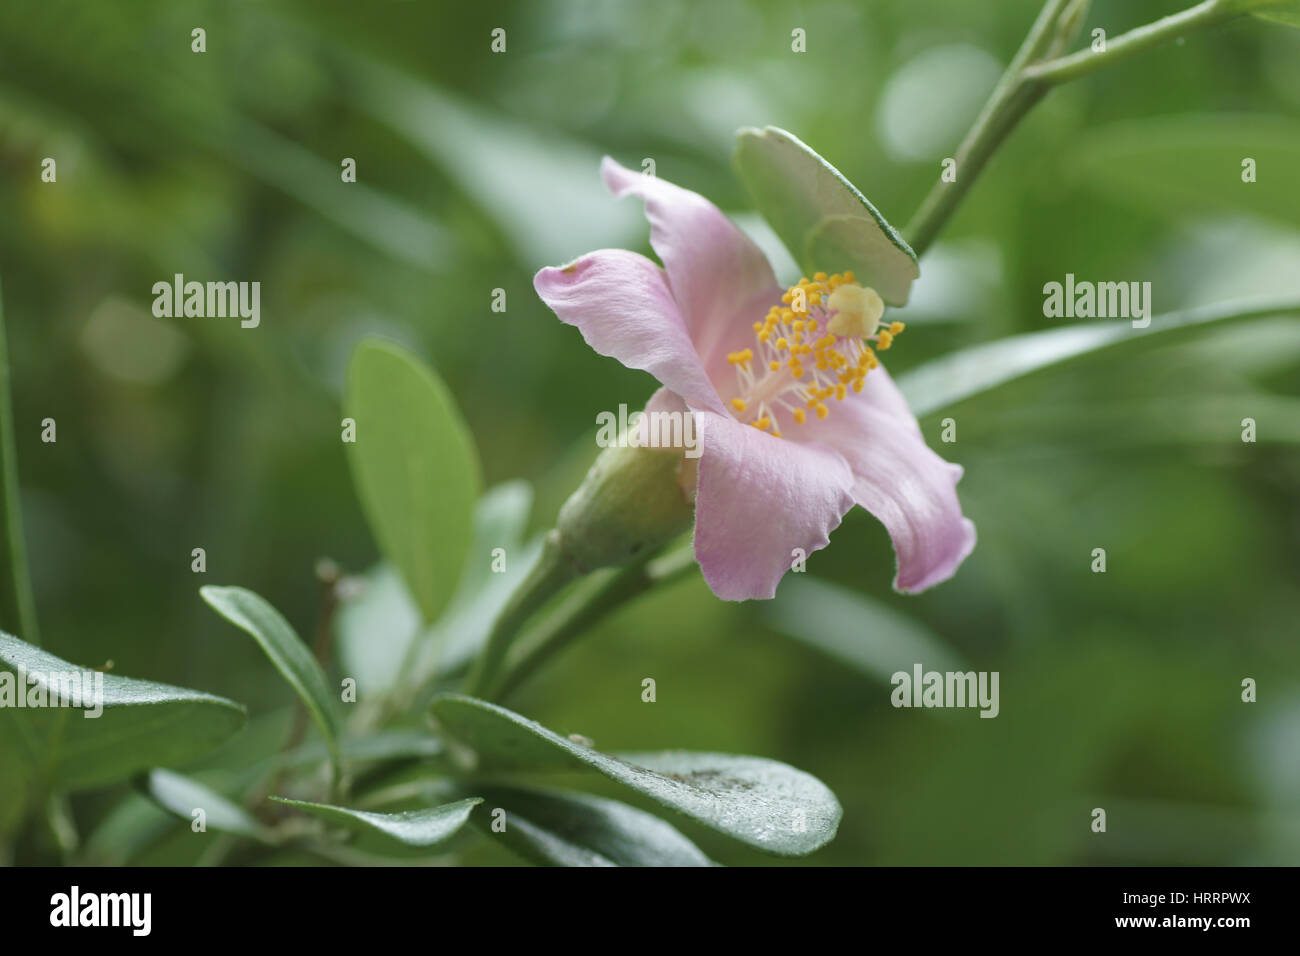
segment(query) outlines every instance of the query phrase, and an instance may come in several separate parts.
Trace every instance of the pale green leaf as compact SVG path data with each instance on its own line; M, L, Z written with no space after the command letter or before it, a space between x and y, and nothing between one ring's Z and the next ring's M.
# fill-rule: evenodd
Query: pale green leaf
M203 810L204 825L209 829L263 841L269 840L269 834L265 827L240 806L211 788L187 776L161 769L154 769L148 773L143 782L144 791L160 806L188 823L195 820L195 810Z
M432 627L422 627L420 614L398 573L384 561L360 578L361 593L344 601L336 611L335 622L341 660L347 673L356 677L359 687L384 694L404 684L421 685L434 675L461 672L477 653L498 613L541 551L538 543L525 544L523 538L532 502L532 490L526 481L511 481L490 488L479 501L475 512L473 539L456 593ZM501 549L504 570L494 570L496 549Z
M215 610L233 624L252 636L300 698L324 739L336 779L341 776L342 771L338 745L339 730L326 675L317 661L286 619L268 602L253 592L239 587L206 586L200 589L201 596Z
M441 740L425 731L398 728L381 731L366 736L342 738L339 743L342 755L349 761L349 765L371 761L426 761L439 757L445 750ZM304 767L328 758L328 750L322 742L310 741L292 751L277 754L271 761L275 767Z
M755 205L808 276L817 271L834 272L853 270L858 281L873 288L891 305L905 305L913 281L920 275L915 253L884 217L840 172L803 142L784 130L769 126L762 129L739 130L734 164Z
M1284 24L1290 26L1300 28L1300 0L1264 0L1259 5L1263 8L1255 10L1255 16L1267 20Z
M533 500L532 488L526 482L514 481L491 488L480 501L475 517L474 537L464 577L453 601L431 631L430 646L438 651L437 665L416 667L422 678L429 676L429 671L454 672L464 668L480 650L492 625L511 595L540 555L540 539L526 543L525 534ZM500 551L505 570L494 570L496 549Z
M540 124L520 120L454 94L394 65L359 52L354 45L339 44L337 51L351 78L346 88L358 111L387 127L438 168L456 188L490 216L520 261L531 267L568 261L595 248L624 246L644 228L640 211L635 204L613 202L599 175L601 152L595 147Z
M432 808L392 813L369 812L343 807L295 800L279 797L270 797L274 801L360 833L374 833L408 847L425 848L441 843L461 829L468 820L472 809L483 800L479 797L469 798Z
M412 354L391 343L368 339L357 346L349 367L345 403L346 415L356 421L356 441L346 445L354 480L366 516L382 553L401 573L427 624L437 619L455 591L472 538L474 513L481 482L476 449L453 399L443 382Z
M499 706L469 697L448 694L433 701L433 712L447 732L475 751L483 770L593 770L732 838L767 852L788 856L808 854L833 839L843 811L833 794L816 778L779 762L756 757L685 751L610 755L556 734L539 724Z
M423 628L422 614L412 598L401 576L391 563L384 561L349 582L357 591L340 602L334 614L334 627L341 670L355 679L359 690L369 698L387 694L401 682L412 647Z
M864 594L804 575L792 575L783 582L776 599L764 604L763 612L773 627L876 679L886 682L899 670L910 673L914 662L923 662L928 669L943 671L963 670L959 655L925 625Z
M1229 323L1271 315L1300 311L1300 302L1291 297L1261 300L1242 300L1153 316L1147 328L1134 328L1129 321L1096 321L1008 337L951 353L899 376L897 382L915 416L925 417L1018 378L1125 343L1194 330L1217 323Z
M506 787L481 789L487 808L506 810L504 832L492 831L489 818L485 816L483 829L490 839L499 839L524 858L542 865L567 866L657 866L680 867L711 866L711 861L677 829L657 817L620 802L579 793Z
M16 674L26 675L28 702L40 686L49 701L69 687L85 688L79 702L75 695L62 699L91 705L85 708L65 706L16 709L8 700L3 708L12 734L15 755L22 753L31 771L29 781L36 786L53 790L90 788L123 779L148 768L182 764L207 753L236 732L245 720L244 708L234 702L202 692L97 672L70 663L0 632L0 697L16 692ZM8 802L15 781L7 776L0 780L0 805ZM5 674L15 677L14 683L6 688ZM102 698L103 712L94 715Z

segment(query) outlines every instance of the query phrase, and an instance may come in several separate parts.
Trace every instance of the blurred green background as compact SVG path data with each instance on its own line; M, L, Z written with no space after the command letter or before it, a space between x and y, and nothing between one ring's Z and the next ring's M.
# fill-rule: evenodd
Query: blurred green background
M339 397L348 350L363 335L387 335L426 357L449 382L477 439L489 484L522 476L537 487L536 527L545 527L594 454L595 413L645 401L655 383L589 351L532 293L533 272L603 245L650 251L639 205L609 199L597 175L603 153L706 194L772 248L728 166L735 128L771 124L790 129L834 163L900 228L919 204L1038 11L1035 0L830 2L281 2L42 2L0 4L0 265L13 366L21 483L44 646L62 658L231 696L271 722L286 714L292 694L249 642L202 606L200 583L241 584L259 591L309 634L320 597L312 566L323 555L358 573L376 560L339 441ZM774 604L724 605L696 576L617 613L513 699L512 707L563 733L582 732L603 749L683 748L768 755L816 774L846 808L838 839L807 863L1295 863L1300 852L1300 459L1295 442L1300 321L1278 317L1043 373L922 421L931 444L967 470L959 491L980 543L954 580L918 598L891 594L893 556L883 528L856 510L808 570L863 597L829 609L787 580ZM1042 284L1065 278L1152 281L1155 312L1267 292L1300 292L1300 32L1244 19L1054 91L1002 150L923 266L890 367L895 374L956 348L1059 323L1042 317ZM845 645L881 626L880 613L974 669L1001 671L1001 715L892 709L887 678L790 637L815 606L825 613L809 626ZM151 285L178 272L192 278L261 281L262 327L243 331L235 320L153 318ZM1097 0L1085 26L1116 34L1183 5ZM77 817L89 831L121 792L77 796ZM687 825L682 827L719 860L764 862ZM190 851L174 840L147 859L182 862ZM1091 808L1107 808L1109 833L1089 832ZM955 417L959 441L941 445L939 420ZM1259 681L1259 703L1240 702L1243 677ZM39 421L57 419L58 443L41 444ZM1245 416L1258 419L1259 444L1239 440ZM190 53L190 29L207 29L207 53ZM358 184L339 182L343 157L357 160ZM207 575L190 572L193 547L207 549ZM640 702L644 676L658 681L658 703ZM40 182L45 156L57 158L58 183ZM507 53L489 52L494 27L507 29ZM1108 573L1090 572L1094 547L1107 549ZM807 30L807 54L790 52L794 27ZM1240 181L1245 156L1258 160L1258 182ZM489 309L496 288L508 295L504 315Z

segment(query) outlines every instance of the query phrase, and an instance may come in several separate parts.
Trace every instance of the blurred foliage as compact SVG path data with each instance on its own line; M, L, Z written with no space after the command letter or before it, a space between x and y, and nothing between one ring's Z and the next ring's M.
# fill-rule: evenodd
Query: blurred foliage
M291 694L256 650L202 606L199 583L248 585L308 633L319 610L318 557L360 573L376 559L338 437L344 368L351 346L367 334L389 336L430 359L451 386L478 444L487 485L522 476L536 484L535 524L545 526L592 456L595 413L646 399L653 382L589 351L532 294L532 272L603 244L648 249L639 209L607 199L596 170L602 152L699 191L752 224L728 162L737 126L789 128L839 167L893 223L907 221L1037 12L1035 0L824 2L521 0L497 4L46 0L0 4L0 256L13 366L19 464L43 644L61 657L244 700L254 721L204 774L209 786L232 786L285 722ZM980 543L955 580L915 599L889 593L893 557L883 528L855 511L809 569L913 620L975 669L1001 671L1002 715L892 709L887 682L788 639L763 605L723 605L695 578L620 611L531 684L511 705L563 733L580 732L614 751L674 747L768 755L816 774L845 805L839 838L808 863L1291 863L1300 851L1300 646L1300 453L1267 435L1294 428L1300 322L1274 318L1127 357L1116 353L957 407L958 443L939 445L938 415L922 422L932 443L967 469L959 491ZM1041 286L1064 277L1152 280L1156 312L1241 295L1299 290L1300 33L1245 19L1054 91L1004 147L921 270L896 371L962 346L1044 327ZM173 276L261 281L263 324L152 317L150 286ZM148 863L192 861L206 842L133 800L114 809L171 835L140 858ZM1117 34L1182 4L1097 0L1086 24ZM72 808L88 832L123 795L116 791L76 797ZM863 622L850 611L823 622L841 646ZM1088 832L1092 807L1109 809L1108 835ZM1241 443L1239 419L1255 416L1262 442ZM1239 702L1244 676L1259 680L1260 703ZM684 822L681 828L712 855L717 839ZM490 30L507 28L508 53L489 53ZM1258 183L1240 182L1243 156L1259 159ZM38 440L43 417L58 420L58 444ZM1108 549L1108 573L1090 573L1092 548ZM356 158L359 183L340 183L342 158ZM190 572L192 548L207 549L207 575ZM58 184L40 182L45 156L58 159ZM644 676L657 679L658 704L640 702ZM807 30L808 53L790 53L792 28ZM189 52L193 27L207 29L207 53ZM509 861L485 845L472 858ZM499 287L509 310L489 310Z

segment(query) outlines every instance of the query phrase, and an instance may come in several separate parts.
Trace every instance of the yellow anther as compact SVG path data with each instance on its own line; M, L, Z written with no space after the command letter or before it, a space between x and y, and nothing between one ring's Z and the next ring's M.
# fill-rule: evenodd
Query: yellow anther
M887 349L905 326L900 322L881 322L885 304L874 290L855 284L852 272L829 274L817 271L811 279L804 277L783 292L780 303L770 307L761 321L752 323L756 346L727 354L728 361L736 366L739 387L727 404L738 420L780 438L775 415L787 410L796 425L805 424L814 412L819 420L830 416L829 403L845 401L851 391L861 393L867 373L880 364L874 350ZM757 354L757 368L751 365Z

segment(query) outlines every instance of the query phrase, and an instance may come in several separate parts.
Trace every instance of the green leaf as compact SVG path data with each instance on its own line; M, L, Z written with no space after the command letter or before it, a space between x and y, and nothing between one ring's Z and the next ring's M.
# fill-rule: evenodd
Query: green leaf
M359 737L347 737L340 740L340 751L350 764L372 761L432 760L442 755L445 748L441 740L424 731L397 728ZM296 768L318 763L328 757L328 749L316 741L310 741L293 750L276 754L270 761L274 766Z
M803 855L816 850L834 837L842 811L833 793L814 777L781 763L757 757L683 751L626 754L621 756L606 754L559 735L530 720L497 705L458 695L447 695L434 700L432 711L448 732L475 751L482 769L533 771L591 769L693 819L753 847L779 855Z
M485 819L482 829L493 839L499 839L523 858L542 865L567 866L658 866L681 867L709 866L713 863L688 839L664 820L620 802L573 792L501 787L481 789L487 807L506 809L505 831L494 833Z
M474 539L464 577L454 599L434 627L430 647L436 648L439 655L434 670L453 672L464 668L480 651L494 622L541 552L540 539L527 544L524 537L533 500L532 488L525 481L514 481L495 486L486 493L479 503L475 518ZM505 553L505 571L493 571L493 551L499 548Z
M434 676L462 672L481 647L497 615L540 552L540 541L525 544L524 537L532 501L532 489L526 481L511 481L491 487L476 504L472 545L454 596L432 627L423 627L420 614L399 574L385 561L365 573L361 593L343 602L334 616L339 650L345 672L356 677L359 686L384 695L402 685L421 686ZM493 551L499 547L506 555L505 571L494 571Z
M1242 450L1242 419L1249 416L1258 424L1256 440L1259 444L1300 444L1300 399L1257 392L1236 391L1206 395L1184 394L1155 398L1125 396L1117 400L1112 397L1083 405L1075 401L1039 403L1027 408L1012 400L1013 407L996 415L997 427L985 427L986 415L968 416L979 420L963 434L963 442L972 439L993 450L1012 436L1022 445L1036 443L1047 448L1054 441L1066 443L1076 453L1091 449L1115 449L1169 445L1219 444L1238 451Z
M1289 9L1283 9L1259 12L1255 15L1261 18L1300 29L1300 5L1294 5Z
M872 677L887 682L899 670L910 673L914 662L924 662L928 669L943 671L964 670L959 656L925 625L866 595L804 575L796 575L784 581L776 600L764 603L763 612L773 627L788 635L806 643Z
M427 79L361 52L351 35L334 43L331 52L348 73L347 93L354 109L393 131L438 169L455 188L489 216L520 262L532 268L551 263L568 261L591 249L627 246L645 227L638 204L613 203L599 176L601 151L588 143L564 135L552 125L517 119L489 107L482 99L468 100L430 83Z
M340 665L343 672L356 679L359 690L368 699L386 695L402 681L408 656L423 627L422 614L415 604L401 576L392 565L384 560L354 581L360 585L359 592L341 602L333 615Z
M1121 121L1092 128L1064 162L1067 179L1086 183L1103 199L1150 210L1161 216L1181 214L1188 209L1215 210L1234 217L1247 213L1292 226L1300 222L1300 192L1294 188L1290 171L1300 168L1300 129L1293 120L1270 114L1248 113L1190 114ZM1241 178L1245 157L1255 160L1256 180L1245 184Z
M1300 28L1300 0L1246 0L1254 7L1259 8L1253 10L1254 16L1267 20L1280 23L1294 27Z
M268 830L241 807L221 794L189 777L162 769L153 769L142 781L143 790L160 806L188 823L194 821L194 810L203 810L205 825L211 829L266 842L270 840Z
M469 819L473 807L483 802L481 797L468 798L432 808L393 813L368 812L338 806L300 801L272 796L271 800L294 808L362 834L375 833L408 847L426 848L442 842L460 830Z
M236 732L245 720L244 708L234 702L202 692L108 674L102 674L102 713L94 718L96 691L89 691L91 708L55 707L3 710L12 719L13 739L34 769L33 782L51 790L80 789L111 783L152 767L185 763L209 751ZM60 681L74 675L98 684L99 673L77 666L0 632L0 672L27 674L29 699L35 686L43 687L51 699L64 685ZM9 789L13 781L0 777L0 791ZM2 806L9 798L7 792L0 800Z
M211 128L199 131L203 138L231 162L304 204L321 218L330 221L398 261L412 264L431 273L447 273L460 251L453 233L418 205L360 182L350 183L346 189L338 189L338 162L317 155L274 129L242 115L231 114L230 121L236 134L213 135Z
M2 296L0 294L0 570L0 623L0 631L19 632L30 644L39 645L35 608L26 556L18 481L16 443L10 389L10 376Z
M89 865L121 866L166 836L174 832L175 814L162 810L156 800L132 790L102 817L85 841L84 861ZM227 776L229 783L222 788L233 792L253 787L280 768L296 769L318 765L328 759L328 752L321 740L313 739L290 751L266 755L259 751L228 747L208 761L207 765L228 764L238 768ZM345 737L339 741L350 770L367 761L430 760L443 752L443 742L426 732L398 729L361 737ZM286 729L282 720L275 720L272 747L280 747ZM256 719L241 737L241 742L258 736Z
M157 803L145 795L133 790L128 792L120 801L104 813L86 839L78 862L90 866L123 866L149 847L174 832L176 820L173 814L160 808Z
M370 339L358 345L352 357L347 380L346 415L356 421L356 441L345 446L363 509L382 554L400 571L426 622L435 621L454 593L472 539L475 504L479 496L481 481L476 449L450 393L438 377L411 354L390 343Z
M875 288L885 302L898 306L906 304L912 282L920 275L915 253L883 216L848 180L816 152L788 132L771 127L739 130L734 164L756 207L807 274L853 270L858 281Z
M1090 322L1004 338L955 352L927 363L898 377L897 382L915 416L922 418L1023 376L1124 343L1144 340L1153 335L1174 337L1173 333L1187 334L1202 327L1300 311L1300 302L1293 298L1242 300L1154 316L1147 328L1133 328L1129 321Z
M300 698L324 739L336 780L341 779L342 771L338 743L339 731L326 676L320 665L289 623L274 607L254 592L238 587L203 586L200 590L201 597L215 610L233 624L253 637Z

